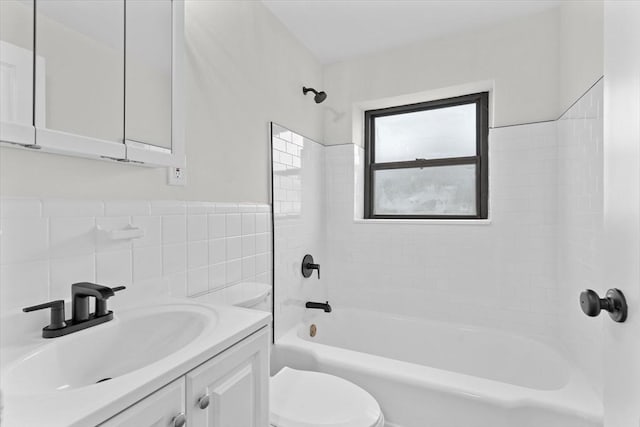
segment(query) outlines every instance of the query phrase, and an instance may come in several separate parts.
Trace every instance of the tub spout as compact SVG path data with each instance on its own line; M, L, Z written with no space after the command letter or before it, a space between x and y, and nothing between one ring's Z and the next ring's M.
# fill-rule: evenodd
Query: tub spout
M332 309L328 302L324 303L312 302L308 301L310 302L306 302L305 306L306 308L317 309L321 309L328 313L332 311Z

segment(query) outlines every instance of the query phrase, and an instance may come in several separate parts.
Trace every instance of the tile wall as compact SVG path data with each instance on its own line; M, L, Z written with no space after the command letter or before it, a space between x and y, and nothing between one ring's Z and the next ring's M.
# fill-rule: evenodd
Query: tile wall
M603 266L603 213L604 204L603 181L604 162L603 155L603 81L601 80L565 113L557 123L558 129L558 277L559 306L562 314L561 330L563 338L571 357L588 376L594 388L601 392L603 373L603 358L602 349L604 321L610 321L605 314L595 318L587 318L578 307L578 296L581 291L588 288L595 290L602 296L613 285L605 278ZM585 352L585 348L593 349Z
M545 339L555 340L558 312L556 308L556 189L557 167L556 124L552 122L494 129L490 132L490 221L364 221L353 218L361 218L363 149L352 145L326 146L326 170L327 217L326 230L328 267L325 271L330 300L337 305L352 306L410 316L499 328Z
M4 311L56 299L70 299L70 284L81 281L93 281L110 286L123 285L136 287L136 283L155 281L168 283L167 292L179 296L192 296L212 291L243 281L271 282L271 221L270 206L265 204L164 201L107 201L16 199L3 198L0 203L0 307ZM144 237L113 241L109 232L128 229L132 227L143 230Z

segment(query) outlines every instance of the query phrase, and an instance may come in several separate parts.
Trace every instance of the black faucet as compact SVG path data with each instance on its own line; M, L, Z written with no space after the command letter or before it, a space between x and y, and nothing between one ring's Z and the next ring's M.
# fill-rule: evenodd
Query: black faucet
M96 284L85 282L72 284L72 309L73 313L71 319L65 320L65 313L64 300L58 300L34 306L23 308L24 313L47 308L51 308L50 324L43 328L42 337L49 338L59 337L103 323L107 322L113 319L113 312L107 309L107 299L116 292L126 288L122 286L112 288ZM90 296L96 298L94 314L89 312L89 300Z
M315 263L312 255L308 254L303 257L301 272L302 270L303 277L307 278L311 276L313 270L316 270L318 274L318 279L320 279L320 265Z
M306 308L317 309L321 309L325 311L323 312L329 313L333 310L332 309L328 302L324 303L313 302L309 301L310 302L306 302L305 306Z

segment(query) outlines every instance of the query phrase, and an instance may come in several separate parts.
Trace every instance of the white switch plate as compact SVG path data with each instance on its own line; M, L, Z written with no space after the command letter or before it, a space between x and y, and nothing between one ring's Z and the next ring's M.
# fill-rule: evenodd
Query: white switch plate
M175 167L170 167L166 170L168 170L168 185L179 186L186 186L186 169L182 167L177 168Z

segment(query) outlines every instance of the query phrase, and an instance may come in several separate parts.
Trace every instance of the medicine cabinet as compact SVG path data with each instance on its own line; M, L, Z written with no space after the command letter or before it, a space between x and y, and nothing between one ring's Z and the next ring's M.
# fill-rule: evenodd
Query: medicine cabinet
M2 3L2 123L0 139L10 145L69 155L118 161L149 166L184 166L184 126L182 96L182 60L184 0L12 0Z

